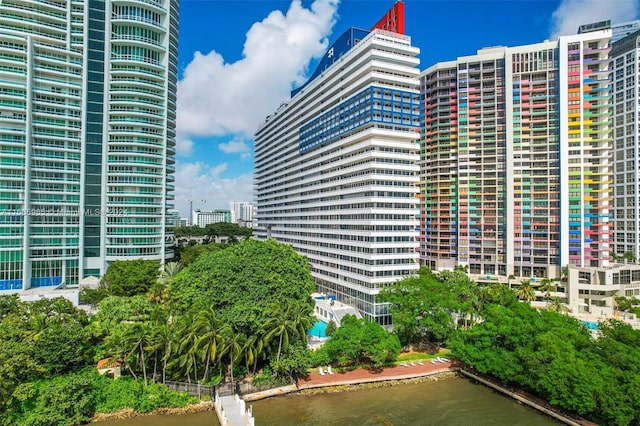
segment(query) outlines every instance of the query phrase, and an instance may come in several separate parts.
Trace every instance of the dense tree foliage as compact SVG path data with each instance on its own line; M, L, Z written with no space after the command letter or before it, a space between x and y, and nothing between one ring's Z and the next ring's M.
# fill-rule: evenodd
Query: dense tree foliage
M305 307L312 310L313 302L310 296L314 287L307 260L295 252L290 246L271 240L262 242L250 239L217 252L206 252L171 282L168 295L174 300L177 311L183 313L200 304L213 307L221 320L230 325L235 333L242 333L248 336L259 333L266 319L266 314L273 303L283 304L287 300L299 301Z
M222 222L210 224L203 228L196 225L192 226L176 227L173 230L175 237L179 239L184 238L204 236L215 236L238 237L250 237L253 233L251 228L241 227L238 224Z
M556 405L602 424L617 425L637 424L640 420L640 402L634 395L640 395L640 332L620 322L613 320L599 324L600 336L594 340L584 325L574 318L548 310L536 310L524 302L503 306L491 303L482 312L483 322L469 329L456 331L450 342L454 355L483 373L491 374L504 382L524 389L538 395Z
M85 364L93 354L84 328L88 321L85 313L75 308L67 299L43 299L30 303L21 302L14 296L0 296L0 304L2 311L0 319L0 407L3 401L8 401L15 386L21 382L40 377L48 377L52 375L69 372L76 366Z
M381 326L364 318L359 319L352 315L347 315L341 319L341 325L335 331L331 339L322 346L314 356L317 362L321 364L348 365L369 365L373 367L379 367L396 360L401 350L400 343L397 336L388 332Z
M35 302L21 302L14 296L0 296L0 418L5 417L2 413L29 396L28 387L23 386L31 381L49 378L59 374L64 374L86 365L92 361L93 349L85 328L88 323L87 315L73 306L71 302L63 298L51 299L42 299ZM30 424L57 424L44 422L50 415L45 413L41 420L33 420ZM51 405L56 401L52 399L42 403ZM69 414L60 406L61 415ZM10 420L3 424L11 424Z
M226 376L234 380L239 375L265 367L279 376L295 379L310 365L310 355L306 345L306 334L311 325L312 300L310 296L314 287L306 260L286 245L271 241L263 242L248 240L207 254L183 270L178 264L167 265L160 271L156 264L135 262L110 268L103 287L109 290L97 304L98 311L91 318L64 299L42 300L32 303L20 302L16 296L0 296L0 425L62 425L83 423L96 412L105 412L127 407L141 411L188 402L156 384L170 379L208 384L217 382ZM107 356L122 360L124 378L117 381L94 376L96 361ZM73 373L87 367L86 373Z
M195 402L195 398L182 393L171 392L162 385L145 385L138 381L125 377L115 381L100 375L93 369L87 369L50 379L23 383L16 387L10 400L0 418L0 425L31 425L44 426L77 425L87 423L96 412L103 413L115 412L124 408L132 408L140 412L147 412L159 408L169 408L178 407Z
M128 261L114 261L108 268L105 274L102 278L98 289L91 289L87 288L82 291L80 297L83 303L96 306L105 298L109 296L130 296L143 295L152 289L157 282L162 272L159 261L153 260L148 260L139 259Z
M189 245L178 248L178 255L180 262L183 266L187 266L194 262L199 256L206 252L213 252L223 250L229 246L225 243L219 243L197 244L194 243L193 245Z
M546 309L534 309L526 302L535 298L530 283L526 281L512 291L505 286L495 285L481 287L468 279L462 270L447 271L436 274L421 269L417 277L407 278L381 291L382 297L391 304L395 331L403 344L447 343L454 352L455 356L483 373L490 374L508 384L525 389L556 405L602 424L625 425L640 423L640 403L635 396L640 394L640 331L614 320L599 324L599 337L595 339L581 322L562 313L566 310L557 299L550 300L556 285L552 282L541 282L541 291L548 295ZM619 306L632 310L633 301L619 299ZM355 356L352 352L344 357Z
M109 290L109 294L113 296L132 296L144 294L152 287L157 280L161 271L159 262L154 260L147 260L139 259L128 261L114 261L108 268L102 280Z
M394 323L394 330L403 345L425 345L437 347L445 342L458 325L471 325L476 321L482 306L483 300L492 296L488 294L489 288L485 289L478 287L476 283L470 280L462 269L443 272L437 275L425 268L421 268L416 276L407 278L381 290L380 299L389 303Z
M173 263L160 270L157 264L139 264L136 277L131 265L118 265L104 281L105 296L97 302L98 312L90 318L63 299L22 302L15 296L0 296L0 425L59 425L83 423L95 412L106 412L128 407L143 411L188 403L188 398L171 393L157 384L172 379L206 384L260 370L295 380L312 365L369 366L376 368L396 360L402 344L448 344L458 358L482 372L541 396L552 403L603 424L620 425L640 423L640 332L614 320L600 323L599 337L595 339L579 321L555 311L556 301L540 311L530 307L521 286L515 292L502 285L477 286L461 269L434 274L426 269L381 291L381 297L388 302L394 318L395 334L390 334L376 323L346 315L323 347L311 354L306 347L306 334L311 326L313 302L310 295L314 288L307 261L289 246L270 240L265 242L250 240L206 252L185 268ZM105 356L122 360L126 377L116 382L96 375L93 364ZM545 291L553 294L552 283Z

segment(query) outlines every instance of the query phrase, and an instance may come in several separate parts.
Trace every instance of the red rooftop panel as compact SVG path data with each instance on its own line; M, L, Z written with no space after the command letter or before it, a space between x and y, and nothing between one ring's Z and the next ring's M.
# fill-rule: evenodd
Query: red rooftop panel
M400 34L405 34L405 4L401 1L397 1L394 5L389 11L385 13L381 20L372 27L370 31L372 31L375 29L380 29L393 32Z

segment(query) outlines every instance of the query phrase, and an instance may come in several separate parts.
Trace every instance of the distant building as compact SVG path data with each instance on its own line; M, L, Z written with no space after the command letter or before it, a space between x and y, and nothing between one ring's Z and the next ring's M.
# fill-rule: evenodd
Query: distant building
M230 202L231 222L243 227L252 228L255 215L256 206L252 203L246 202Z
M167 215L167 227L169 228L173 228L181 226L185 226L182 223L183 219L180 218L180 213L176 210L170 210Z
M203 228L210 224L224 222L231 223L231 212L228 210L219 209L204 211L198 209L193 212L193 218L192 222L193 224Z

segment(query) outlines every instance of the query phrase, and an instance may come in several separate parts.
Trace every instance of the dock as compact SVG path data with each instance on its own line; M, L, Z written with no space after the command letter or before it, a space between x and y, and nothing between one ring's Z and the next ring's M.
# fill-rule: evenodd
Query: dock
M251 407L247 408L245 401L236 394L233 395L220 397L216 391L214 402L215 410L219 421L222 426L255 426L255 420L253 417Z

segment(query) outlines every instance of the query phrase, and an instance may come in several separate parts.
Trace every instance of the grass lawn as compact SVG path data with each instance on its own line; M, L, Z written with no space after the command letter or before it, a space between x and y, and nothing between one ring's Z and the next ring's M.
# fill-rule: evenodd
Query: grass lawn
M425 352L417 352L413 351L409 352L401 353L398 358L396 364L403 362L410 361L417 361L421 360L426 361L440 357L445 357L452 352L448 349L441 349L438 353L434 354L429 353Z

